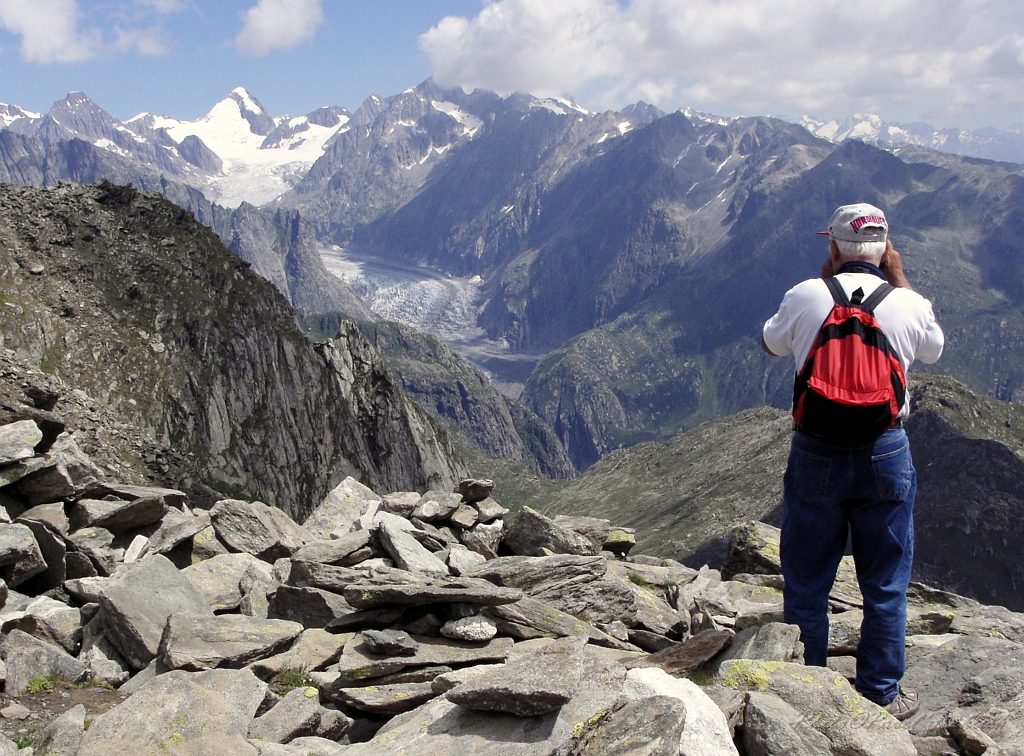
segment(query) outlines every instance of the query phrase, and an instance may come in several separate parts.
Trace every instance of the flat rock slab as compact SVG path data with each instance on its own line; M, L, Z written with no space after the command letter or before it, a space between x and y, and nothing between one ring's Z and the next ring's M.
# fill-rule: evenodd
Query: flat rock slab
M455 666L505 661L514 644L511 638L498 638L483 644L462 642L427 636L412 636L420 645L415 655L402 657L386 657L370 653L362 644L350 643L346 645L338 665L337 670L342 681L360 681L395 673L408 667L425 666Z
M159 529L150 536L146 549L143 554L156 553L165 554L192 539L206 529L211 527L211 519L208 512L200 512L199 514L184 521L172 523L164 522Z
M585 667L584 674L586 684L580 686L575 696L557 711L539 717L521 717L474 711L455 704L443 697L439 697L406 714L399 715L389 722L368 743L352 744L346 748L345 756L523 756L550 756L557 753L567 753L575 741L573 735L582 731L588 721L610 711L619 699L625 678L625 670L618 664Z
M198 671L220 667L237 668L256 660L274 655L290 644L304 630L299 623L282 620L254 618L242 615L205 616L185 614L177 614L170 617L160 647L161 658L168 668Z
M405 631L392 629L363 631L361 637L363 645L370 653L383 656L401 656L406 657L416 655L420 645Z
M247 742L248 727L265 696L267 686L246 670L215 670L197 674L174 671L158 676L143 686L128 699L99 717L84 735L78 756L108 756L112 753L145 754L187 754L191 756L256 756L256 749Z
M338 619L352 613L353 609L342 596L332 592L313 588L300 588L284 585L279 587L269 596L267 616L272 619L287 619L296 621L306 628L323 628Z
M496 711L524 717L543 715L558 709L572 698L580 682L584 664L583 649L586 644L586 638L575 636L554 641L535 653L511 661L505 665L486 672L449 691L447 696L450 701L476 711Z
M155 555L129 567L109 580L100 599L105 633L128 663L136 670L145 668L158 654L163 633L169 617L180 614L214 615L205 598L179 570L163 555Z
M363 687L337 688L333 696L338 702L365 712L378 715L393 715L410 711L439 695L432 690L432 682L419 682L387 685L376 685Z
M366 573L346 567L328 564L317 561L306 561L293 557L286 568L283 562L276 570L281 577L284 584L295 587L320 589L342 594L345 588L354 583L367 581Z
M254 502L228 499L217 502L209 512L217 536L230 550L248 553L271 563L279 558L290 556L308 541L313 540L306 529L296 524L282 511L258 501Z
M283 670L304 670L311 671L322 670L339 659L345 645L354 636L347 634L333 634L318 628L311 628L303 631L286 651L252 663L249 668L262 680L269 680Z
M482 611L485 615L494 619L500 632L525 640L541 637L557 638L573 635L583 635L588 637L590 642L600 646L624 650L636 650L629 644L619 640L599 629L591 623L573 616L530 597L524 597L517 602L500 606L490 607Z
M437 579L427 583L389 584L385 585L363 582L353 584L345 588L344 595L349 604L358 609L393 606L410 606L443 603L464 603L486 605L498 605L512 603L522 598L522 591L514 588L502 588L483 579L464 578Z
M296 560L321 563L331 565L350 566L354 563L351 559L352 555L367 547L371 541L371 533L367 529L346 534L338 538L326 540L315 540L307 544L294 553L293 558Z
M111 494L122 500L129 501L141 498L163 498L169 506L181 509L188 503L187 495L180 490L160 487L131 485L112 482L96 483L82 496L86 497L100 499Z
M241 553L219 555L185 568L182 572L204 597L215 612L231 611L238 608L243 596L241 583L248 570L253 569L259 570L269 582L272 576L271 567L251 554Z
M428 491L422 497L410 517L429 522L438 521L447 519L462 504L462 496L458 494L435 491Z
M15 628L3 639L3 653L6 670L5 694L15 696L20 695L26 691L31 680L37 677L48 677L56 675L74 682L84 679L88 671L86 665L52 644L40 640Z
M693 636L686 641L642 659L631 662L628 666L632 668L657 667L676 677L684 677L711 659L732 642L733 634L726 631L709 630Z
M160 521L168 512L168 505L162 496L137 498L131 501L110 501L91 499L82 499L75 503L71 510L70 522L76 530L87 527L101 527L114 533L121 533L143 527Z

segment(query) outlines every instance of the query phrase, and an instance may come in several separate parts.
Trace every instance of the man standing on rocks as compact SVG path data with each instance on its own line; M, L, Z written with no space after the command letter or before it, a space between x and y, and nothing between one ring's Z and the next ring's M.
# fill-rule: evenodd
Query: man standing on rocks
M825 667L828 647L828 599L849 534L865 608L857 657L856 690L900 719L909 718L919 707L916 691L899 688L905 669L906 592L910 579L914 540L913 515L917 479L902 421L909 415L909 398L905 391L905 373L915 358L933 364L941 355L944 339L929 301L913 291L905 275L900 256L887 237L889 229L883 212L870 204L841 205L832 216L828 232L830 253L819 278L805 280L787 292L777 313L763 325L762 348L772 356L793 354L797 371L794 434L784 482L784 512L780 547L784 584L784 621L800 626L806 664ZM846 390L845 383L887 364L892 368L882 383L893 385L881 407L884 418L881 425L860 422L864 408L845 406L863 398ZM821 378L825 363L834 386ZM825 320L839 321L829 332Z

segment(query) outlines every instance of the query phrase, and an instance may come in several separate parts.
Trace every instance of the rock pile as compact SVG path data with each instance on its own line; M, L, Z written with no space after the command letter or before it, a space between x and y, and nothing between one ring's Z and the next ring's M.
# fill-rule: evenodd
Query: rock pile
M102 714L77 706L48 721L17 703L0 709L0 730L46 754L106 754L120 746L145 754L376 755L423 754L836 754L995 753L1024 745L1018 712L1024 709L1023 616L915 584L911 608L907 682L921 691L922 711L904 725L856 694L849 682L862 608L851 564L843 564L834 590L831 668L804 668L797 628L782 624L777 532L757 522L737 530L725 574L630 553L632 532L590 517L549 518L529 508L513 514L494 501L490 481L466 480L453 492L377 494L349 477L336 487L302 525L261 502L224 499L208 510L194 509L181 491L112 483L78 448L70 434L30 417L0 428L0 529L0 626L5 698L16 698L56 680L116 687L124 701ZM0 740L0 754L15 748L14 741Z

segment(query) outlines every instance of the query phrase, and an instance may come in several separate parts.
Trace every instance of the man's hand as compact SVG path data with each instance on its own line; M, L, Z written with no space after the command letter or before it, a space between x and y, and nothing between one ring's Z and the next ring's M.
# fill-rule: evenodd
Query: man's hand
M889 284L895 287L913 290L903 270L901 257L892 244L891 240L886 240L886 248L880 262L880 268L884 274Z

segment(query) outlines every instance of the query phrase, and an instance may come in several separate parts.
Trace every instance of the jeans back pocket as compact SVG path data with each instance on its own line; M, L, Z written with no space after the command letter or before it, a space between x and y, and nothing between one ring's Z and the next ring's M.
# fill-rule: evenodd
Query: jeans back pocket
M905 444L898 449L881 454L873 455L871 460L877 493L880 500L887 501L903 501L909 493L914 482L916 474L912 461L909 444Z

